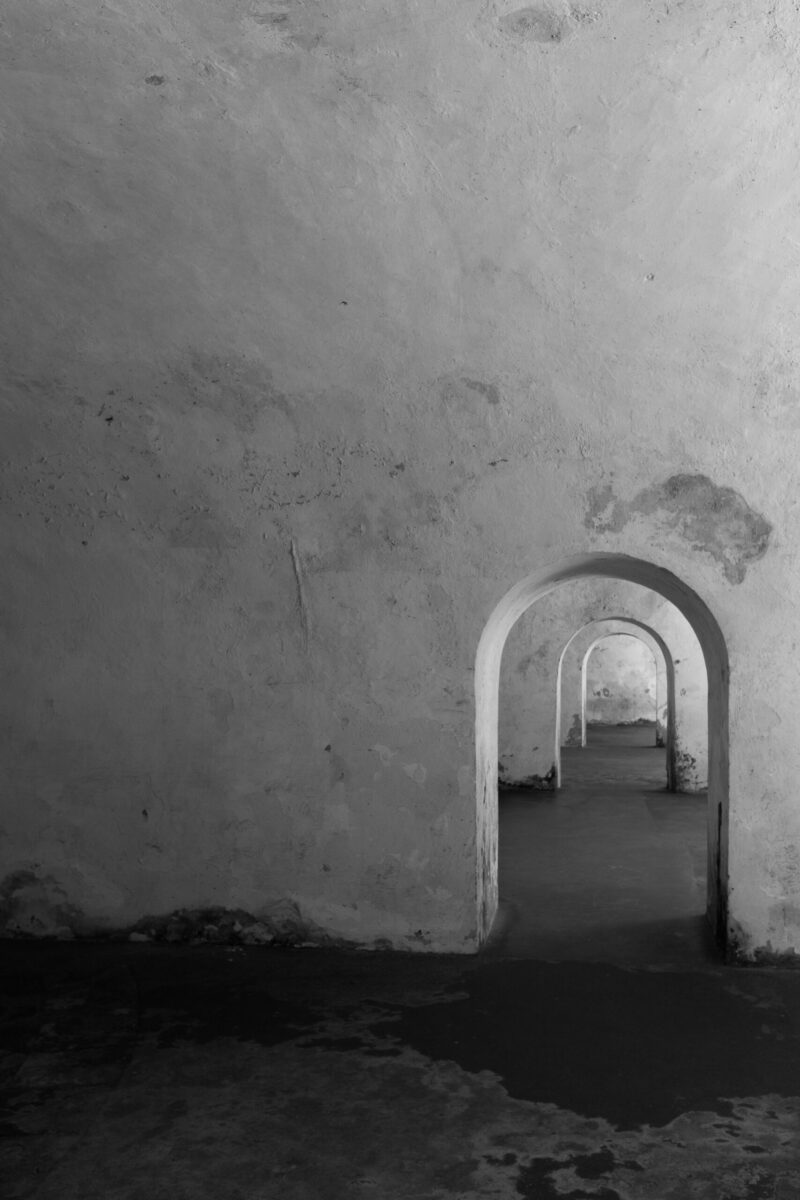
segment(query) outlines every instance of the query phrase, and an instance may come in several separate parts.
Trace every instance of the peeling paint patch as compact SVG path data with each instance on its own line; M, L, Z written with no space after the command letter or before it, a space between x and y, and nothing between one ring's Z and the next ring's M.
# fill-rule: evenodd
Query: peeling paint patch
M46 875L40 876L32 869L20 869L8 875L0 885L0 936L9 938L18 937L56 938L60 940L71 939L84 924L79 910L68 902L65 891L53 877Z
M226 909L219 907L179 910L165 915L144 917L133 926L128 934L129 941L204 944L202 943L261 945L339 944L303 917L297 905L290 900L279 901L256 914L239 909Z
M580 713L574 713L571 724L566 736L564 744L567 746L582 746L582 719Z
M675 790L681 793L693 794L705 791L708 785L707 779L699 773L697 759L690 752L678 750L675 754L674 767Z
M132 925L113 929L98 926L86 918L77 907L69 903L63 888L49 876L39 876L32 870L24 869L12 873L0 885L0 939L54 938L61 941L84 937L99 940L163 943L246 945L287 945L344 946L349 944L344 939L333 938L304 916L294 900L282 899L265 906L255 914L246 910L215 907L176 910L166 914L144 916Z
M499 406L501 399L499 390L496 385L480 380L463 377L446 377L441 383L441 395L445 403L465 409L469 409L481 402L493 407Z
M784 951L776 950L769 938L764 946L754 946L752 939L738 921L728 915L726 946L728 961L742 967L774 967L793 970L800 969L800 949L794 947ZM770 910L770 922L774 929L778 920L780 909L784 906L773 906Z
M513 779L500 763L500 771L497 785L502 789L515 789L545 792L554 792L556 785L556 769L554 764L545 775L534 774L518 779Z
M466 378L462 378L461 382L470 390L477 393L485 398L486 402L491 405L498 405L500 402L500 395L496 386L492 384Z
M794 949L783 951L775 950L770 941L763 947L752 948L750 938L745 935L737 922L729 920L727 946L727 960L739 967L767 967L788 970L800 970L800 953Z
M416 783L420 786L423 786L427 777L427 770L422 764L416 763L403 764L403 771Z
M637 517L653 517L660 528L677 533L691 543L691 548L710 554L721 567L728 581L737 585L744 580L748 566L765 556L773 527L763 516L751 508L740 494L730 487L718 486L707 476L699 474L678 474L670 477L663 482L641 491L630 501L619 500L608 485L593 489L589 495L589 508L584 523L587 529L599 533L618 533Z
M375 743L371 748L373 752L377 754L383 766L390 766L397 752L392 751L389 747L379 743Z

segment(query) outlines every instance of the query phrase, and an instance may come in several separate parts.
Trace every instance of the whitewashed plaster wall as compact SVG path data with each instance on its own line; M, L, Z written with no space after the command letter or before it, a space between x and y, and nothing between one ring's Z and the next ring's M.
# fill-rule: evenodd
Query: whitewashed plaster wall
M591 723L613 724L652 723L655 729L657 709L657 671L656 660L652 650L636 637L629 634L605 635L592 649L586 661L586 720Z
M473 666L481 629L514 581L569 554L614 550L666 566L706 600L730 650L730 945L745 958L771 960L800 952L800 746L793 724L800 638L798 496L800 246L796 237L800 17L793 3L716 0L700 5L467 3L294 5L186 0L98 6L89 0L6 0L0 48L3 126L2 325L3 756L0 915L10 933L123 929L147 915L211 905L265 915L276 902L292 904L307 929L372 945L473 950L477 939Z

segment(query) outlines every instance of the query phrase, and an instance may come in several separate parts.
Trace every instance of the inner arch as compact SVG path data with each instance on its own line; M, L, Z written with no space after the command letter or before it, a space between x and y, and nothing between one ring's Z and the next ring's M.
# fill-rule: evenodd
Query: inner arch
M662 635L645 622L631 616L613 615L591 620L576 630L564 646L559 657L556 680L556 722L554 752L554 762L556 770L556 786L560 788L562 779L561 754L562 693L563 665L568 651L578 637L588 629L613 624L623 624L648 635L661 651L665 662L667 682L667 711L666 752L667 790L674 790L675 771L674 754L675 669L671 650Z
M658 658L654 646L642 637L643 631L615 631L610 633L603 633L596 637L586 650L583 656L581 666L581 708L584 744L586 744L586 736L590 698L588 694L588 682L591 665L597 651L610 650L610 644L620 639L627 643L635 643L636 647L640 647L647 654L647 670L652 682L652 695L648 703L654 728L657 720L657 692Z

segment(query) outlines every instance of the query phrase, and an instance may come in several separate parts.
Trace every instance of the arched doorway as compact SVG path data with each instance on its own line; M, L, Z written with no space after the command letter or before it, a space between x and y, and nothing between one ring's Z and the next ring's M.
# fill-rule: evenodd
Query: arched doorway
M498 907L498 814L497 791L498 706L500 665L505 641L516 620L543 595L573 580L589 577L627 580L658 592L677 607L691 625L701 645L708 675L709 781L708 794L708 864L707 913L719 943L724 942L727 912L728 711L728 658L725 642L717 621L701 597L668 570L644 560L621 554L596 553L573 557L533 573L514 585L495 607L484 628L477 650L475 673L476 723L476 786L477 916L479 944L487 939Z
M562 782L563 708L563 674L565 661L570 650L582 635L588 634L599 639L608 630L628 631L641 637L652 649L660 654L664 664L665 682L665 701L664 744L666 748L666 790L675 791L675 668L671 649L661 634L648 624L634 617L617 615L601 618L588 622L576 631L564 646L559 657L556 681L556 742L554 748L554 761L556 769L556 786L560 787ZM585 710L581 710L581 744L585 744Z

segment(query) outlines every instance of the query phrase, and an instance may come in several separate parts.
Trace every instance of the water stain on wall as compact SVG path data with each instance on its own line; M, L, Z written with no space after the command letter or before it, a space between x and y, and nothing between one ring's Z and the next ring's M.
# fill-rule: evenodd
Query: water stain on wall
M40 875L34 870L25 868L10 873L0 883L0 927L5 937L49 937L68 938L73 936L74 932L82 930L82 918L77 908L68 902L65 890L53 877L45 874Z
M179 410L188 411L193 407L198 407L216 418L221 414L239 433L251 436L262 416L272 417L277 409L293 424L294 416L291 398L279 390L275 385L271 371L260 363L235 354L224 357L196 350L173 365L169 372L170 408L179 403Z
M223 734L227 734L230 730L235 707L233 696L226 688L214 688L208 694L208 706L209 714L217 730Z
M543 4L521 8L500 18L499 26L505 34L526 42L555 43L563 41L572 31L568 14L554 5Z
M475 392L484 397L489 404L496 405L500 403L500 397L498 389L495 385L476 380L466 378L462 378L461 382L471 391Z
M326 19L326 14L321 11L316 12L304 5L290 6L290 11L271 10L250 13L250 18L255 24L269 30L274 30L282 35L285 42L302 50L311 51L318 47L323 42L323 34L317 23Z
M572 718L572 722L565 738L564 746L582 746L582 721L580 713L575 713Z
M441 382L441 397L448 406L472 409L481 401L492 406L500 405L500 393L498 387L494 384L479 380L455 376L447 376Z
M169 534L169 543L173 548L221 551L237 546L241 540L242 534L227 517L205 505L195 505L190 509L181 513Z
M589 495L589 507L584 523L587 529L600 533L619 532L636 517L652 517L662 529L674 531L692 543L692 549L708 553L718 562L730 583L739 584L744 580L748 566L765 556L773 527L765 517L751 508L740 494L732 488L717 485L707 476L700 474L676 474L660 483L642 490L629 501L619 500L609 485L592 489Z

